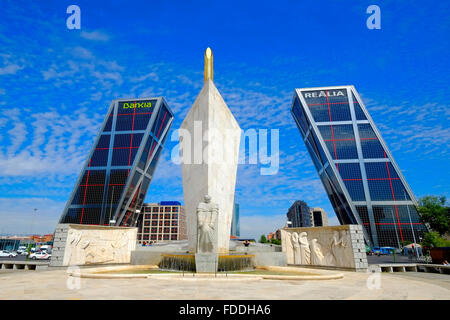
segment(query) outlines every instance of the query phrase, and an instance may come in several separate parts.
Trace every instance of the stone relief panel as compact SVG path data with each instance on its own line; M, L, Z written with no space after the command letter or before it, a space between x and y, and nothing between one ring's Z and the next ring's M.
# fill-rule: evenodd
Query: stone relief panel
M361 248L364 244L362 239L362 228L360 234L355 230L361 226L348 225L340 226L301 228L285 228L281 230L282 242L282 250L286 253L287 264L327 266L345 268L355 268L356 255L355 252L361 252ZM366 262L365 251L364 255L358 256ZM354 242L359 247L354 246Z
M67 234L63 265L78 265L95 264L118 263L129 263L131 258L131 251L135 249L136 245L137 229L135 228L109 227L95 226L70 225Z

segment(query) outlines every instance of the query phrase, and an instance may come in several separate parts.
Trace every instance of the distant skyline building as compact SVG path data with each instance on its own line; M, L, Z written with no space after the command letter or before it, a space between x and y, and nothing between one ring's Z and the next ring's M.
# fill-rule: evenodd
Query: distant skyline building
M183 205L177 201L162 201L159 203L144 203L139 216L137 225L138 229L137 239L139 244L154 242L180 240L187 240L186 218Z
M291 223L288 227L296 228L299 227L312 227L310 209L307 204L303 201L297 200L291 206L288 210L287 217L288 221L292 222Z
M324 210L324 209L317 207L313 208L310 208L311 222L312 226L317 227L324 226L328 226L328 219L327 214Z
M240 229L239 210L239 204L236 203L234 204L233 213L231 225L231 236L240 237Z
M113 100L73 190L58 223L65 223L99 225L134 226L151 181L174 116L163 97L157 98L127 99Z
M419 242L427 228L420 222L416 207L417 201L358 94L354 86L327 87L296 89L293 99L291 111L300 132L337 216L341 224L361 224L363 228L366 241L375 246L389 246L400 247L403 241Z

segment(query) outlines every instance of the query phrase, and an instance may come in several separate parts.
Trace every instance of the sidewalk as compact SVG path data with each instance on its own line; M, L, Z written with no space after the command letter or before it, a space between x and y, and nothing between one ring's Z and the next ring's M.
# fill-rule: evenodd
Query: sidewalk
M400 274L396 273L392 274L384 273L376 274L349 272L344 272L344 278L336 280L318 280L300 281L284 280L234 281L230 282L165 280L145 279L84 279L68 277L66 269L51 269L43 271L32 271L4 273L0 273L0 299L141 299L229 299L233 300L248 299L274 300L279 299L317 299L321 300L340 299L450 299L450 275L416 273ZM368 277L375 277L375 281L369 281L372 285L377 283L376 276L380 280L378 289L368 289ZM76 287L76 279L80 280L78 289L70 290L69 287Z

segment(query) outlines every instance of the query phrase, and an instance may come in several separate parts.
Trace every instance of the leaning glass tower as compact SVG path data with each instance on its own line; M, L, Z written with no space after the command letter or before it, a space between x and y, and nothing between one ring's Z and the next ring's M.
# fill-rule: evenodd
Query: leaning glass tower
M358 94L353 86L341 86L337 87L328 87L296 89L293 100L291 111L322 182L338 218L341 224L362 224L367 243L374 246L385 246L400 247L403 242L408 241L418 243L426 230L425 226L420 222L416 206L417 202L411 190Z
M102 225L130 226L134 225L150 184L161 152L174 117L163 97L127 100L113 100L92 148L64 210L59 223Z

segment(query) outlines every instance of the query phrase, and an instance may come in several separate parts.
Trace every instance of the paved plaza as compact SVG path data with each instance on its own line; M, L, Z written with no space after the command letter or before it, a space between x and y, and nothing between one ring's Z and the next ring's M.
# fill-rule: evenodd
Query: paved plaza
M344 272L344 278L337 280L296 281L286 280L250 280L246 281L180 280L134 279L104 279L68 278L66 268L37 271L9 270L0 270L0 299L63 299L72 300L95 299L201 299L227 299L231 300L248 299L326 299L402 299L450 299L450 276L445 274L423 273L380 273L380 285L377 290L377 280L369 281L372 290L367 285L369 273ZM80 281L80 288L71 290L67 286L76 286L76 281Z

